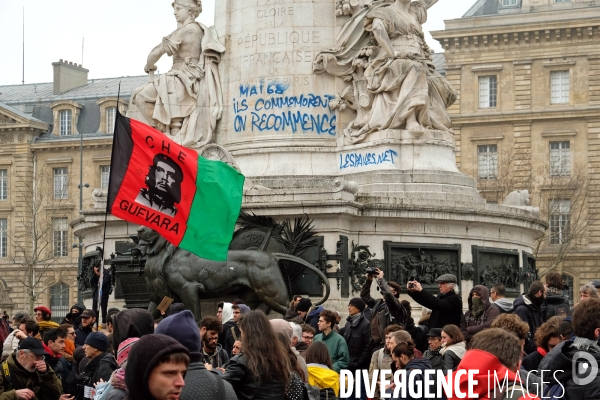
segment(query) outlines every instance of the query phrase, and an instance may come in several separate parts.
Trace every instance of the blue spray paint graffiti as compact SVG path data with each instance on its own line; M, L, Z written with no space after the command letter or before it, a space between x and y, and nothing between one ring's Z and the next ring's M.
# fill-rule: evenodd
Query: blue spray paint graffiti
M240 99L233 98L234 118L234 132L257 131L261 132L266 131L280 132L289 129L294 133L299 132L336 135L336 115L329 110L329 101L335 97L331 95L303 94L296 96L289 96L284 94L289 89L289 84L278 82L272 82L265 84L263 80L257 85L240 85L239 91Z
M349 168L357 168L372 165L378 165L388 163L394 165L394 157L398 158L398 153L393 150L389 149L378 153L356 153L340 154L339 157L340 162L339 167L341 170Z

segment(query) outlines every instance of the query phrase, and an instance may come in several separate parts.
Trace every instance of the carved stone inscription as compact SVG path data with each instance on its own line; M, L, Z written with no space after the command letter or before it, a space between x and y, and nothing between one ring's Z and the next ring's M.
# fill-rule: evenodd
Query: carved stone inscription
M387 274L390 280L397 282L403 287L410 277L414 277L426 288L436 288L435 280L438 276L449 273L455 275L460 282L461 277L460 264L460 245L439 245L413 244L385 242L384 245Z
M508 291L519 292L522 279L521 270L519 266L519 255L517 250L514 251L473 246L473 259L476 269L475 284L483 285L489 288L495 284L502 283Z

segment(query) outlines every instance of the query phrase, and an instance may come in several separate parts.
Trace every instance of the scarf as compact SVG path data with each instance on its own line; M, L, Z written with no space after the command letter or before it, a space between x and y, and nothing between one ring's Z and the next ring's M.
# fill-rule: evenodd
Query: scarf
M571 348L577 349L581 351L596 353L600 353L600 347L597 342L586 338L579 337L575 337L572 344L571 343Z
M564 294L563 290L561 289L556 288L552 287L548 287L547 290L547 294L557 295L559 296L563 296Z
M472 301L471 311L474 316L478 317L483 314L484 309L483 306L482 300L480 298L472 297L471 301Z
M423 353L423 358L429 360L436 356L440 356L440 348L438 348L434 350L428 349Z
M458 358L462 359L467 350L465 342L460 342L447 346L444 344L442 349L440 352L441 355L443 355L449 350L451 350Z
M537 350L538 353L544 357L547 355L547 351L543 348L542 347L538 347Z
M115 370L112 375L110 380L110 384L115 388L127 391L127 388L125 382L125 370L124 368L120 368L116 370Z

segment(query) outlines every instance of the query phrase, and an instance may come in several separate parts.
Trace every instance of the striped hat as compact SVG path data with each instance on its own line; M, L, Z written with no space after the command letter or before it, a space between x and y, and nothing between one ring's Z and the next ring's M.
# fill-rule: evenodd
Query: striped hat
M123 364L127 359L129 352L132 348L133 344L139 340L139 338L135 337L131 338L129 338L120 343L117 353L117 362L120 368Z

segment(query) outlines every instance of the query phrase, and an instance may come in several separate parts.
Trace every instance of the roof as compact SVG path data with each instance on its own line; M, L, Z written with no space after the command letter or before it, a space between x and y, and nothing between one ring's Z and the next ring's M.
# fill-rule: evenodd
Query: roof
M498 0L477 0L474 4L463 16L463 18L475 16L488 15L495 15L499 13Z
M129 98L133 90L149 81L148 75L141 76L108 78L88 80L87 85L76 88L59 95L53 95L53 82L19 85L12 85L0 86L0 102L11 103L53 102L60 100L71 100L75 101L94 98L95 99L112 96L116 96L119 91L119 83L121 83L121 96L124 98Z
M0 109L4 109L17 115L29 121L36 122L45 123L45 122L33 117L30 115L23 112L4 103L0 102Z
M446 66L446 62L444 53L435 53L432 55L433 63L437 72L444 76L445 76L446 72L445 70Z

